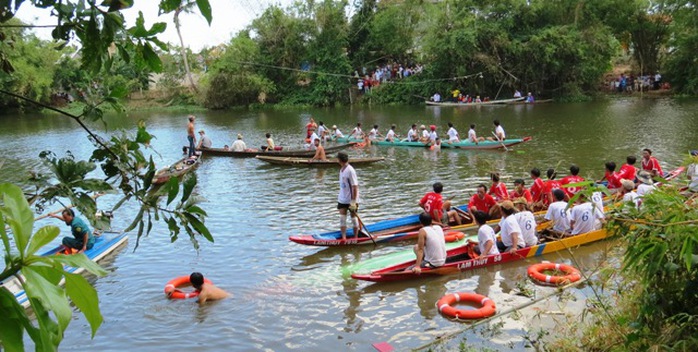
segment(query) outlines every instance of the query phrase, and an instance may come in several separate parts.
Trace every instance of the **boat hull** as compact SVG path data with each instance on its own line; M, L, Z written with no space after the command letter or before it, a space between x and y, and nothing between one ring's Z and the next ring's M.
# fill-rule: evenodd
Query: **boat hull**
M217 156L251 158L261 155L267 156L286 157L313 157L316 151L312 150L291 150L269 151L267 152L259 150L253 150L238 152L239 151L226 150L222 148L208 148L204 149L198 149L196 150L202 152L202 156ZM347 144L339 145L325 148L326 153L338 151L351 147L354 143L349 143ZM185 145L184 150L188 149Z
M313 160L305 158L284 157L280 157L261 155L259 155L255 158L270 163L280 165L296 166L315 167L325 167L338 166L338 162L334 159L322 160ZM350 162L352 166L370 164L386 160L382 157L375 157L373 158L351 158Z
M85 251L85 255L92 261L97 262L114 251L127 241L128 237L124 232L119 234L98 236L92 249ZM16 277L12 276L11 278L2 282L2 286L6 288L12 293L13 293L18 302L25 308L29 307L30 303L19 281ZM70 273L78 274L84 271L85 268L65 266L65 270ZM60 247L56 247L40 255L47 256L56 254L59 251ZM60 284L64 284L62 280Z
M461 107L482 106L504 104L525 100L525 96L520 98L516 98L496 100L476 103L475 102L471 103L449 102L447 101L443 102L425 101L425 104L429 106L457 106Z
M452 260L440 267L435 269L423 268L420 274L416 274L411 271L404 270L415 264L414 260L398 263L372 272L367 274L353 273L351 277L358 280L374 282L388 282L415 279L427 276L436 276L449 275L478 268L525 259L559 251L564 249L578 246L602 240L608 237L606 229L602 229L556 241L547 242L521 249L513 253L503 253L471 259L457 260ZM464 257L468 254L468 244L447 251L448 259Z
M499 149L506 147L511 147L532 140L532 137L523 137L525 138L513 139L506 139L502 142L496 141L484 141L477 143L463 141L455 143L442 142L441 147L443 149L447 149L451 148L458 149L476 150ZM386 146L416 147L427 148L432 145L419 142L396 141L390 142L391 141L375 140L377 141L371 141L371 145ZM337 142L352 142L359 143L364 141L359 139L339 138L338 137Z
M180 177L192 170L196 168L200 163L200 158L195 159L194 163L190 164L186 164L185 161L189 158L182 158L173 165L175 166L171 167L165 168L157 172L154 176L152 182L153 185L159 185L165 183L174 177Z

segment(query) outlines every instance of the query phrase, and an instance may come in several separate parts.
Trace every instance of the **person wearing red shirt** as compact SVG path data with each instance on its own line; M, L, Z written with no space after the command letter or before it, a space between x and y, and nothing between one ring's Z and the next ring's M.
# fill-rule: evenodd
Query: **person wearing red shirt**
M652 151L649 149L643 149L642 169L649 172L653 176L663 176L663 172L658 160L652 156Z
M516 179L514 182L514 189L510 193L510 199L523 198L526 200L528 206L530 206L532 202L532 198L531 194L529 190L525 188L525 183L523 179Z
M487 186L483 184L479 184L477 188L477 193L472 196L468 204L468 209L472 218L474 218L473 211L481 211L491 215L498 210L495 199L487 193Z
M583 182L584 178L578 175L580 170L578 166L572 165L570 168L570 174L560 180L561 185L565 185ZM568 199L573 197L576 193L580 191L582 187L563 187L563 191L564 191Z
M634 166L636 160L636 156L628 156L626 159L626 164L622 165L618 173L619 179L624 179L629 180L634 182L636 175L637 170Z
M547 176L548 180L544 182L543 197L543 203L546 208L550 204L554 201L552 192L556 189L562 189L560 182L556 179L555 181L556 173L554 169L551 168L547 170Z
M492 173L491 176L492 184L488 194L492 196L498 202L508 199L508 193L506 187L504 183L500 182L500 177L498 173Z
M443 200L441 194L443 190L443 186L441 182L437 182L433 184L433 192L428 193L420 200L419 205L425 212L431 216L434 222L440 224L442 220L443 204Z
M317 127L317 125L315 122L313 117L310 117L308 124L306 126L306 138L310 138L312 134Z
M619 175L615 170L616 166L615 162L610 161L605 163L605 169L606 169L604 177L599 181L599 183L605 179L608 181L607 188L613 193L617 192L622 186Z
M530 175L533 180L533 185L529 188L532 198L532 206L534 211L538 211L544 208L542 201L542 197L544 188L544 181L540 177L540 171L538 168L534 168L530 171Z

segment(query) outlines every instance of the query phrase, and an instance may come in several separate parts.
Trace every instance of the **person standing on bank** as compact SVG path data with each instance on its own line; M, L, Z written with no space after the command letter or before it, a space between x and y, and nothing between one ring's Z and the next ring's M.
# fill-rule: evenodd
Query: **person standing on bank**
M188 156L189 158L196 154L196 148L195 144L196 140L195 133L195 128L194 124L195 120L195 116L193 115L189 115L188 118L187 134L187 138L189 143L188 152Z
M338 152L337 158L340 165L339 180L340 188L338 196L338 202L337 206L340 216L340 228L342 240L346 240L347 218L347 211L349 211L352 222L354 234L354 238L358 238L359 228L357 219L355 215L358 210L359 196L359 188L357 175L355 170L349 163L349 156L343 152Z
M88 225L80 218L76 217L74 211L71 209L64 209L61 215L53 214L49 216L64 221L66 225L70 226L73 237L65 237L62 239L62 243L66 248L70 248L78 250L78 253L82 253L92 248L95 242L94 236Z

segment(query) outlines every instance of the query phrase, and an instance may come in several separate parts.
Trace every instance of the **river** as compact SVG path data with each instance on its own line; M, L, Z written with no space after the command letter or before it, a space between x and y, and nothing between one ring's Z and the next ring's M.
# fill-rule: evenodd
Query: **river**
M84 317L76 316L67 331L60 350L151 350L204 348L208 350L292 350L315 351L340 350L370 351L372 342L388 341L399 350L422 345L444 331L457 329L461 326L440 316L433 304L446 292L471 291L489 295L502 308L518 302L512 294L517 284L525 281L525 267L541 258L451 276L384 285L359 282L343 276L341 267L370 257L405 248L409 245L332 249L302 246L287 241L290 234L322 232L336 228L337 168L315 170L267 165L255 159L205 158L196 172L199 182L195 192L206 199L207 225L215 237L215 244L202 240L198 253L184 236L171 244L166 227L157 226L134 252L135 234L130 237L128 245L100 263L110 271L106 277L91 279L98 291L105 322L92 340ZM516 177L529 180L528 171L535 166L542 170L557 166L563 175L572 162L580 166L582 176L599 179L605 161L613 160L620 166L629 154L640 156L642 148L651 148L666 171L680 164L689 149L698 148L695 133L698 122L698 101L619 99L605 102L464 108L406 107L354 107L300 110L222 111L199 113L196 127L205 129L216 147L231 143L240 132L250 146L260 146L269 131L279 145L298 146L308 115L330 126L337 123L345 134L360 120L366 130L376 122L384 130L393 122L403 136L411 123L436 124L442 129L452 121L464 137L470 123L475 123L481 136L489 135L493 119L499 119L510 137L533 136L533 140L507 152L448 150L437 153L419 148L376 147L351 154L387 157L384 163L357 169L363 201L361 213L365 223L419 212L417 202L436 180L445 184L444 195L465 204L479 182L488 183L488 172L499 171L508 188ZM37 157L42 150L51 150L62 156L68 149L79 158L88 158L92 147L82 130L70 119L53 115L0 115L3 168L0 172L3 181L21 182L26 169L42 168ZM108 132L100 122L91 125L104 136L120 129L134 129L135 122L143 118L154 136L156 164L165 165L180 157L185 140L186 113L147 113L107 116ZM166 300L162 290L168 279L198 271L234 295L231 299L200 306L191 301ZM588 246L575 252L578 260L593 266L610 242ZM135 214L136 204L128 204L116 213L113 228L124 229ZM569 255L561 252L543 259L569 262ZM56 224L68 236L68 228L55 220L43 220L39 225ZM117 198L104 196L99 208L109 208Z

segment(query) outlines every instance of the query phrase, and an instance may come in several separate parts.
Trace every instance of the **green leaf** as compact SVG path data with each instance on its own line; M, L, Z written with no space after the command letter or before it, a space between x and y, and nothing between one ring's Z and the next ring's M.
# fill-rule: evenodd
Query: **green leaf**
M33 214L20 188L14 185L8 183L4 183L0 185L0 192L3 196L4 206L1 208L6 222L10 227L12 231L16 246L19 251L21 256L24 257L26 247L31 236L31 232L33 228L34 218Z
M36 351L55 351L62 338L63 334L58 324L53 319L46 304L36 298L29 297L30 304L34 313L35 319L38 323L40 329L33 330L27 329L33 341L37 346Z
M59 287L51 283L31 266L22 267L22 272L26 279L23 285L28 296L39 300L54 313L58 323L60 335L64 332L72 317L72 311L64 291Z
M158 14L169 13L176 10L180 5L182 0L161 0L159 6L160 10Z
M212 11L211 6L208 0L196 0L199 10L204 17L207 21L209 25L210 26L212 19Z
M92 336L93 338L103 321L103 319L99 307L99 301L97 293L93 286L82 276L78 274L65 273L65 285L66 291L71 300L83 314L90 325L92 332Z
M213 242L214 242L214 240L210 232L206 226L196 217L191 214L187 213L184 214L188 221L196 231L205 237L208 241Z
M155 52L152 47L149 43L145 43L142 47L143 58L150 69L155 72L158 73L162 71L162 62L158 55Z
M3 349L7 351L24 351L23 334L24 327L30 324L24 308L19 304L14 296L9 290L4 287L0 286L0 318L0 343Z
M194 205L188 206L185 210L189 212L189 213L202 215L203 216L207 216L207 214L203 209L198 206Z
M174 200L177 195L179 191L179 182L176 177L171 177L165 185L165 189L167 190L168 194L167 205L168 205Z
M148 30L148 35L150 36L154 36L165 31L167 27L167 24L163 22L156 22L158 23L154 23L150 30Z
M28 248L26 254L27 256L35 254L37 251L55 239L60 233L59 227L53 226L46 226L39 229L32 237Z
M95 262L91 260L83 253L68 255L53 255L44 258L49 258L54 261L73 267L80 267L93 274L99 276L103 276L107 274L107 271L103 269L100 265Z
M185 178L183 184L183 192L181 200L182 204L183 203L189 198L193 190L197 183L197 178L195 173L189 173Z

